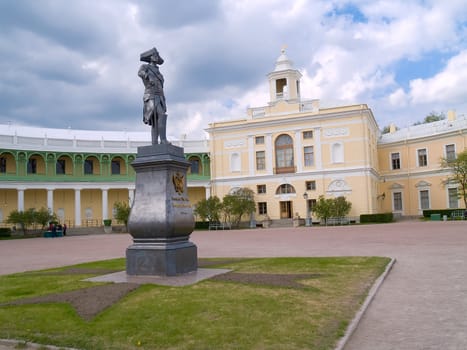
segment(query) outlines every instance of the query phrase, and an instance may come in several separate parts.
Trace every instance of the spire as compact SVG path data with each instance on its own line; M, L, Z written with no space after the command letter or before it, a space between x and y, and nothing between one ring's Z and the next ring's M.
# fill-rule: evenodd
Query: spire
M288 57L286 54L286 48L284 45L281 50L281 54L276 61L276 63L274 71L275 72L291 69L293 69L293 63Z

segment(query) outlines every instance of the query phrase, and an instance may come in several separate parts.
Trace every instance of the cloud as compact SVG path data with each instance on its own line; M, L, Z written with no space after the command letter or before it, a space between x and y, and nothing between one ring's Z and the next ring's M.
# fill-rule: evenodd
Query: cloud
M441 102L448 104L453 104L465 102L467 98L467 49L457 55L451 58L445 68L440 72L431 78L427 79L416 79L411 82L409 95L412 103L416 104L437 103Z
M270 100L266 74L273 70L281 47L286 44L288 54L302 74L302 97L349 103L368 103L381 125L392 119L411 120L421 113L448 108L463 108L465 99L465 64L467 9L464 0L439 1L431 0L338 0L331 2L323 0L256 0L191 1L187 2L114 0L62 2L44 0L38 1L0 1L0 28L3 34L0 38L0 122L12 121L19 124L49 127L68 127L87 129L148 130L141 120L143 86L137 75L140 53L156 45L166 62L160 67L165 79L165 90L169 112L168 133L175 136L185 132L190 138L205 137L204 130L214 120L238 119L244 117L246 108L264 105ZM404 77L401 62L421 65L420 70ZM433 54L441 59L430 60Z

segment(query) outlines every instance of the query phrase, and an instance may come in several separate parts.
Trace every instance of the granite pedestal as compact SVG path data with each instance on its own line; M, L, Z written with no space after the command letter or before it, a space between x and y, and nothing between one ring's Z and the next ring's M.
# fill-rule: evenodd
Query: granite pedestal
M133 244L126 249L126 271L128 275L159 275L172 276L197 270L197 248L188 238L194 228L194 217L187 193L186 176L190 163L184 159L183 148L167 144L157 144L138 148L137 156L132 165L136 173L136 182L135 195L128 223L129 232L133 238Z

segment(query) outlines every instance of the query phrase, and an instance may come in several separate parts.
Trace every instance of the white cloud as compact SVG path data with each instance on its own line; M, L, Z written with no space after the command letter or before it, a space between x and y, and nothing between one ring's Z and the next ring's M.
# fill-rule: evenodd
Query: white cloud
M461 51L461 53L450 59L445 69L440 72L431 78L427 79L415 79L410 84L410 99L413 104L426 103L438 103L453 104L465 102L467 98L467 50Z

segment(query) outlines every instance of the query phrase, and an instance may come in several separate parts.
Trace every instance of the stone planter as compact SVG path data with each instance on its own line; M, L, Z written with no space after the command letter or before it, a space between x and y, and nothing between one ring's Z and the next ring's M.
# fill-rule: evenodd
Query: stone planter
M104 226L104 232L107 233L112 233L112 226Z

